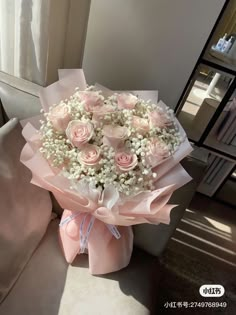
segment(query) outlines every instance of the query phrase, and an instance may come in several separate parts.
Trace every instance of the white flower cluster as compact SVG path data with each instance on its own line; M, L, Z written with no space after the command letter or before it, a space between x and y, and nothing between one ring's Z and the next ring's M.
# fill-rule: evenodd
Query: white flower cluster
M158 168L164 160L175 153L182 141L172 110L141 99L133 95L124 93L120 94L115 93L105 99L101 91L96 91L92 85L84 91L77 90L70 98L50 107L48 113L44 113L45 121L41 121L41 127L40 131L42 143L40 151L52 166L58 169L74 183L82 179L86 179L102 189L107 185L113 184L121 194L131 195L140 191L153 190L155 179L158 173Z

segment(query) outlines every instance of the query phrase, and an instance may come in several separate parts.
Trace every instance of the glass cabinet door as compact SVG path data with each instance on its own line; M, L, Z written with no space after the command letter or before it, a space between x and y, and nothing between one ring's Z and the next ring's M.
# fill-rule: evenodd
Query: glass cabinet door
M205 145L216 150L220 151L224 154L231 155L232 159L236 158L236 89L220 114L216 122L210 131L207 137L204 142L204 146Z
M179 107L177 112L177 116L180 122L184 128L190 140L198 141L203 133L213 115L218 107L234 78L234 76L230 74L217 70L204 64L200 64L196 70L191 82Z
M230 176L228 178L216 193L216 197L218 200L223 201L230 204L235 207L236 207L236 169L234 169Z

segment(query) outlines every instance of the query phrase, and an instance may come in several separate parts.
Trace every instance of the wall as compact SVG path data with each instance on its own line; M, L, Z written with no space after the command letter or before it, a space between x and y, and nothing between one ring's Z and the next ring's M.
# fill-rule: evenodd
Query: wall
M92 0L84 54L83 65L88 83L98 82L114 89L158 89L160 98L172 107L175 106L187 81L220 11L225 0L122 0Z

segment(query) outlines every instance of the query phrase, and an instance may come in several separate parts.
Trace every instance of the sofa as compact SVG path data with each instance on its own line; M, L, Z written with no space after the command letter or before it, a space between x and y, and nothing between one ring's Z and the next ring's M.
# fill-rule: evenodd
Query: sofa
M45 227L39 235L34 244L30 243L32 248L26 259L22 269L17 271L17 275L2 299L0 305L0 315L7 315L95 315L121 315L141 315L156 314L155 306L158 300L158 292L161 288L161 267L159 260L193 196L204 171L205 161L195 157L193 153L181 162L184 167L193 178L191 182L174 192L170 202L179 205L171 213L171 225L149 225L143 224L134 227L134 248L130 264L125 268L117 272L99 276L93 276L88 271L88 256L85 254L78 256L72 264L68 265L63 256L58 240L58 225L62 211L56 201L52 199L53 207ZM1 102L0 121L3 125L0 130L0 143L1 141L1 132L6 139L8 129L12 129L11 137L18 137L22 130L17 120L7 121L12 118L24 119L38 114L40 109L38 94L40 87L26 81L14 78L13 83L9 75L6 79L0 79L0 96ZM23 138L16 139L17 154L19 155L24 142ZM21 167L17 158L13 161L14 167ZM30 180L30 174L28 174L24 183L18 185L26 185ZM32 192L30 197L33 204L36 193ZM2 288L0 276L0 293ZM0 204L0 214L3 209ZM24 234L24 230L17 232ZM43 192L49 196L48 192ZM22 168L22 172L26 171Z

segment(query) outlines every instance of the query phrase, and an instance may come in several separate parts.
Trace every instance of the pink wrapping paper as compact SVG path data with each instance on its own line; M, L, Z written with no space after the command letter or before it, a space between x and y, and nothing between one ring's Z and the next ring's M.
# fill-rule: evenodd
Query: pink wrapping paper
M91 273L96 274L103 274L119 270L128 264L131 256L133 245L133 235L132 228L120 226L119 231L122 237L118 240L114 237L104 223L99 220L95 220L93 227L89 236L88 248L89 256L89 265ZM70 263L74 260L75 257L80 250L80 227L83 216L77 216L76 219L71 221L60 229L60 233L61 243L66 260ZM62 217L62 221L69 216L73 215L74 211L69 210L65 210Z
M170 220L170 210L176 206L167 204L174 190L189 182L191 178L178 162L193 150L186 138L177 152L170 158L156 167L158 171L158 176L155 185L155 191L139 193L133 198L120 196L111 186L101 193L86 184L81 184L76 191L70 189L71 182L60 174L60 170L50 167L47 160L40 154L40 136L37 127L37 119L33 118L23 122L24 128L22 133L27 142L21 153L21 162L27 166L32 172L32 183L52 192L64 210L61 223L66 222L59 228L59 237L66 260L70 263L74 260L75 256L81 252L81 226L83 225L84 230L88 229L89 221L94 223L88 235L86 250L89 255L89 266L91 274L102 274L118 270L128 265L132 253L133 241L133 236L131 225L145 223L157 224L162 223L168 224ZM59 70L60 80L46 88L42 89L40 96L43 108L46 112L51 105L69 97L74 93L74 89L78 86L83 90L86 86L83 70ZM117 230L120 235L118 239L109 231L109 226L117 226ZM181 125L179 130L184 134ZM65 221L72 216L72 220ZM108 89L103 93L109 93Z

